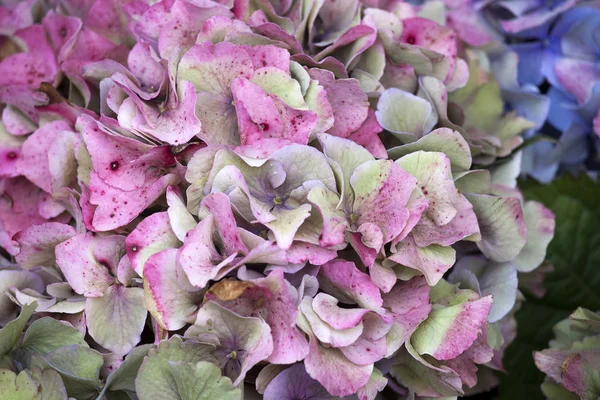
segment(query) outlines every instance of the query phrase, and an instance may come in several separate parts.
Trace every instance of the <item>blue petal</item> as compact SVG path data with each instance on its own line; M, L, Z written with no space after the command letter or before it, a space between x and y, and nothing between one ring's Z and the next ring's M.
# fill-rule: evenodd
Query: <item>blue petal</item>
M538 85L543 82L544 77L542 73L542 63L544 58L545 48L544 44L541 42L532 42L530 43L523 43L512 45L511 49L515 51L519 56L518 71L519 80L521 84L529 84Z
M548 94L550 101L550 107L548 121L557 129L562 132L566 131L573 122L577 122L582 125L586 124L581 119L577 112L578 106L576 100L571 96L566 94L555 87L553 87L549 90Z
M516 111L518 115L523 117L535 123L538 129L544 124L548 116L550 104L550 99L546 96L541 94L536 90L528 86L520 90L503 90L503 97L512 110Z

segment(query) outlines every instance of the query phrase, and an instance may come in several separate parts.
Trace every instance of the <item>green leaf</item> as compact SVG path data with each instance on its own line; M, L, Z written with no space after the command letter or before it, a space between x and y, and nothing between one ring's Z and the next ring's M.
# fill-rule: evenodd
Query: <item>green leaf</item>
M9 323L0 330L0 358L2 358L16 347L22 332L29 319L33 314L37 306L35 302L29 305L24 305L19 316L14 320Z
M31 371L31 376L41 385L41 396L40 400L67 400L67 392L61 377L56 371L51 369L43 370L36 368Z
M37 353L44 355L61 347L73 345L80 345L85 347L89 347L85 341L80 331L73 327L49 317L45 317L33 322L27 330L24 336L23 341L13 354L22 363L29 368L31 355Z
M36 368L32 371L24 370L17 375L12 371L8 370L0 370L0 399L15 400L67 400L67 393L61 378L59 374L55 371L50 369L46 370Z
M36 355L32 357L32 365L42 368L51 368L57 371L61 375L69 396L73 397L79 400L85 400L95 398L100 389L100 370L104 363L104 360L101 354L90 348L78 345L62 347L43 356Z
M169 361L163 365L163 367L159 377L169 379L168 384L160 386L150 385L146 385L155 379L153 375L143 376L139 381L137 394L141 400L160 400L173 398L184 400L210 400L214 399L225 400L241 400L241 390L235 388L229 378L221 376L220 368L211 363L202 361L197 363L196 365L184 362L177 362Z
M600 196L600 185L583 174L579 177L565 176L548 185L543 185L531 180L520 183L526 199L539 201L555 213L556 219L555 237L548 247L547 258L555 267L555 271L549 274L544 283L546 294L541 300L529 296L520 311L516 314L518 326L517 339L507 350L505 357L505 367L508 374L503 376L500 388L500 398L510 400L526 399L531 400L544 399L540 386L545 375L535 367L531 353L548 347L548 343L553 337L552 327L578 307L582 307L594 310L600 309L600 275L597 270L600 263L600 210L597 203Z
M108 391L112 392L122 390L134 392L135 390L135 379L138 373L140 367L149 350L155 346L147 344L134 348L127 356L124 361L117 370L110 374L108 378L101 394L102 395Z
M13 371L2 369L4 370L0 370L0 399L21 400L36 400L40 399L38 392L38 383L29 375L27 371L23 371L16 375Z
M234 397L199 397L199 394L194 397L183 397L190 390L195 390L190 385L194 382L188 382L190 375L200 386L207 385L207 393L211 394L211 385L215 385L214 381L220 374L220 369L215 366L218 373L215 378L213 369L206 367L193 367L198 363L210 365L217 362L211 352L214 346L190 341L183 342L180 337L174 336L168 341L161 342L158 348L149 350L148 356L144 359L135 382L136 391L140 400L160 399L161 400L173 398L186 399L190 398L197 399L221 398L228 399ZM169 367L174 363L179 364L178 368ZM220 387L224 384L219 383L215 386ZM203 372L196 376L196 372ZM226 390L222 395L226 396ZM231 381L227 380L231 386Z

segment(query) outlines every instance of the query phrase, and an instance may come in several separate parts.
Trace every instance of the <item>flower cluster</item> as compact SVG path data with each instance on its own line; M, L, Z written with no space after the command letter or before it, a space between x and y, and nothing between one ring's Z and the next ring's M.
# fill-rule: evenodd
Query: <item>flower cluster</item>
M502 354L515 332L514 311L519 301L518 276L540 266L554 231L554 215L540 203L523 200L515 182L520 172L520 153L511 156L537 122L508 109L502 98L504 76L493 69L459 25L440 23L436 8L386 0L164 0L157 2L114 0L42 2L31 0L0 6L0 247L0 361L0 393L23 390L59 398L240 399L243 393L259 392L266 399L319 399L349 396L372 400L387 386L401 396L443 397L488 390L497 383L493 370L502 371Z
M598 342L600 335L600 315L584 308L579 308L566 319L561 321L554 326L555 339L550 342L550 348L534 354L536 366L548 376L542 386L542 390L548 398L571 398L592 399L597 397L600 393L600 346Z
M499 80L508 109L536 123L525 136L533 138L536 133L547 140L532 145L524 151L523 172L543 182L549 182L559 170L580 170L584 164L587 168L598 169L600 122L600 41L597 33L600 28L600 7L596 1L579 2L575 0L541 1L528 2L519 0L495 1L486 2L472 1L444 1L442 6L432 6L438 2L426 2L427 9L434 9L443 21L455 29L460 38L472 46L483 46L493 50L491 65Z

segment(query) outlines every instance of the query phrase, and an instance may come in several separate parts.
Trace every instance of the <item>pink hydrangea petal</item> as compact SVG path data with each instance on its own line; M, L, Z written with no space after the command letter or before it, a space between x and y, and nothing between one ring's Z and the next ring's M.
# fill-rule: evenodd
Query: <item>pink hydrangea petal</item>
M77 121L87 148L90 153L94 170L102 180L114 187L129 190L141 187L146 181L145 171L150 164L142 165L135 162L151 147L131 139L109 134L104 131L102 125L87 116L83 116Z
M375 311L380 311L383 303L379 289L371 280L369 276L358 269L353 262L337 259L323 265L320 270L318 276L323 290L337 296L339 294L354 301L361 307Z
M229 262L234 258L224 260L217 251L212 239L215 229L213 216L208 216L201 221L197 226L186 235L186 239L183 246L178 250L177 261L185 272L192 285L202 288L206 286L208 281L216 278L220 270L224 267L221 263L225 261Z
M373 364L361 366L354 364L345 357L340 349L322 347L312 335L310 338L310 350L308 355L305 360L306 369L309 375L314 379L320 382L327 390L331 394L335 396L343 396L350 395L354 393L368 382L373 369Z
M415 277L407 281L399 281L389 293L383 295L383 303L384 307L390 310L396 323L400 329L398 341L398 347L404 343L427 317L432 307L429 300L429 293L430 289L424 277Z
M43 18L42 23L50 40L50 42L53 47L55 52L59 53L62 47L66 45L74 35L80 31L83 25L81 20L75 17L57 14L52 10Z
M19 244L20 251L15 258L21 267L26 269L35 266L50 266L54 264L55 258L54 250L57 245L73 237L76 233L75 229L68 225L55 222L51 222L38 225L33 225L15 235L13 239Z
M389 257L388 259L410 268L418 270L424 275L431 286L435 286L443 276L454 264L456 260L456 253L454 249L450 247L445 247L433 244L423 248L417 246L412 236L410 235L395 246L396 253Z
M288 263L295 264L301 264L307 262L314 266L322 265L334 259L337 255L337 251L333 249L328 249L314 244L294 241L289 249L285 252Z
M456 34L454 30L442 26L431 20L423 18L409 18L402 21L403 25L402 34L400 38L400 42L408 43L412 45L425 48L446 56L449 64L449 71L448 76L444 77L444 81L450 79L456 62L457 47Z
M478 337L482 325L485 324L492 304L492 296L487 296L479 299L439 309L432 310L426 321L414 332L411 338L411 343L420 354L430 354L438 360L448 360L454 358L468 349Z
M493 38L492 33L485 24L485 22L472 6L469 3L469 5L447 10L446 18L448 25L452 27L456 32L460 39L474 47L480 47L490 42Z
M18 248L11 238L18 232L30 226L46 222L46 219L39 214L38 207L43 192L35 185L23 177L18 177L14 178L5 178L0 180L0 191L1 195L0 200L0 241L3 247L9 251L13 255L18 252Z
M335 348L340 348L350 345L356 341L362 334L363 326L361 322L354 326L343 329L336 329L331 326L320 318L314 311L312 307L312 300L308 297L304 297L299 307L302 313L302 317L308 323L308 327L301 327L306 332L312 334L323 344Z
M273 340L274 349L267 361L277 364L289 364L304 359L308 353L308 343L305 337L296 327L296 317L298 313L296 304L297 296L296 290L284 279L282 270L276 269L265 278L257 279L250 282L256 286L246 289L237 299L225 301L221 300L207 293L207 298L214 300L242 316L250 316L263 317L270 327Z
M354 191L355 198L353 206L353 213L358 216L355 223L359 226L365 223L373 223L381 229L383 236L383 243L387 243L400 234L406 223L410 214L405 207L417 181L407 173L394 162L381 160L367 162L357 167L350 178L350 182Z
M352 344L346 347L342 347L341 350L345 357L356 365L370 365L386 357L387 351L386 337L381 338L373 341L364 338L360 338Z
M17 171L17 163L20 158L21 152L20 147L2 146L0 149L0 159L4 161L0 165L0 177L15 177L20 175Z
M11 35L16 31L31 25L34 21L33 16L32 9L36 2L35 0L26 0L0 7L0 34L7 36Z
M132 267L138 275L144 276L143 272L146 261L154 254L166 249L179 247L181 243L172 230L169 220L169 216L167 212L160 212L151 215L141 221L131 233L127 237L125 241L127 254L131 262Z
M26 44L28 52L14 54L7 57L0 61L0 85L28 85L29 87L36 88L43 82L54 82L58 69L54 52L46 39L46 33L42 25L33 25L14 34Z
M313 57L318 61L335 52L341 50L346 46L351 45L351 51L342 57L341 61L347 66L357 57L374 44L377 34L376 30L365 24L360 24L350 28L345 32L330 45Z
M318 80L320 85L324 87L327 93L327 97L332 107L334 114L334 126L327 131L334 136L347 137L353 132L359 129L368 117L369 103L366 95L360 88L359 82L355 79L335 79L333 73L329 71L314 68L308 70L311 78Z
M163 329L170 330L177 330L192 322L199 307L198 306L202 299L202 292L190 292L185 290L180 283L176 266L177 249L167 249L150 256L144 267L144 280L146 305L152 315Z
M250 46L246 45L242 47L248 52L252 60L255 70L266 67L273 67L289 73L290 53L286 49L272 45L264 45Z
M177 175L173 174L165 175L161 177L150 178L141 188L130 191L124 191L108 185L103 181L99 177L95 172L92 172L90 182L90 203L97 206L95 210L92 223L95 229L102 231L112 230L125 225L133 220L145 209L164 193L167 187L179 183L180 179Z
M17 164L17 170L31 181L48 193L52 193L52 176L49 164L50 160L49 155L49 151L52 144L58 140L60 136L67 135L74 136L73 132L67 123L61 120L46 123L28 138L23 145L21 156Z
M369 109L367 118L358 130L351 133L347 138L359 144L364 147L375 157L383 159L387 159L387 151L378 135L383 129L376 119L375 112L371 109Z
M116 274L118 264L124 249L124 236L97 236L92 233L78 235L56 246L56 262L67 279L74 291L87 297L98 297L103 296L106 289L114 283L114 278L111 274L111 271Z
M325 322L335 329L346 329L351 328L357 325L361 322L364 315L369 312L369 310L360 308L348 309L341 308L337 305L338 301L336 298L325 293L320 293L315 296L312 303L312 307L315 313Z

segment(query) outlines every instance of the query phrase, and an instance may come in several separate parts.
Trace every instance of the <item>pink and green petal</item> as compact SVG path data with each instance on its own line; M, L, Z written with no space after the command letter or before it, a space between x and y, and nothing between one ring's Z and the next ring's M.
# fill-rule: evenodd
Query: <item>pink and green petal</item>
M170 222L170 215L166 212L161 212L150 215L139 223L136 227L127 237L125 241L127 253L133 269L137 272L138 275L143 276L144 265L151 256L163 250L171 248L178 248L181 244L171 227Z
M185 337L195 340L215 344L216 348L215 353L226 375L232 379L235 386L244 380L247 372L258 363L269 357L273 350L273 342L269 325L261 319L252 317L242 317L212 301L208 301L199 310L194 323L185 333Z
M355 342L361 335L363 330L363 326L360 320L354 325L347 328L339 329L334 328L325 321L320 318L315 312L312 305L312 299L309 297L305 297L300 304L299 308L302 313L303 318L305 318L311 328L306 333L308 334L313 333L320 343L324 343L334 348L338 348L348 346Z
M349 303L356 302L360 307L375 311L381 311L383 302L379 288L373 283L368 275L357 268L353 262L337 259L321 266L318 277L321 288L327 293L336 297L344 303Z
M362 224L369 223L375 224L381 230L383 243L387 243L399 235L406 224L409 217L409 212L406 205L417 181L407 173L394 162L384 160L368 161L356 168L350 179L355 198L353 206L351 219L359 228Z
M180 283L182 271L178 270L177 263L177 249L166 249L150 256L144 267L144 287L145 303L148 310L162 328L170 331L182 329L187 323L192 323L202 299L202 292L190 292L184 289ZM188 281L187 286L192 286Z
M418 354L429 354L439 360L449 360L461 354L469 348L478 337L481 327L485 324L492 305L492 296L487 296L479 299L439 308L433 309L426 320L420 325L411 337L411 342Z
M502 262L509 261L515 258L522 250L526 244L527 236L527 228L521 203L519 199L515 197L499 197L487 195L467 194L467 198L472 205L477 218L481 234L481 241L477 243L478 247L486 256L495 261Z
M397 244L395 248L395 253L387 258L403 266L411 268L421 272L425 277L430 286L435 286L443 276L454 264L456 260L456 251L451 247L446 247L434 244L424 247L418 247L411 235Z
M513 261L513 262L519 272L529 272L538 267L544 261L546 254L546 250L554 235L555 221L554 214L542 204L534 201L527 201L523 206L523 211L526 227L527 225L527 240L522 250Z
M56 222L48 222L48 223L37 225L33 225L18 233L12 238L18 243L20 251L15 257L21 268L28 269L35 266L52 266L55 261L55 247L59 244L67 240L76 235L76 230L69 225Z
M141 334L145 326L147 312L144 300L144 292L142 288L128 287L116 284L109 287L102 297L93 297L87 298L85 308L88 331L91 337L104 348L118 354L127 354L141 341Z
M340 349L331 348L327 348L320 345L314 336L310 336L310 351L304 362L307 371L310 376L321 383L327 390L331 394L335 396L344 396L353 394L360 388L367 384L373 370L373 364L361 366L354 364L345 357Z
M56 246L56 262L75 292L88 297L101 297L108 288L114 283L114 279L120 259L124 252L125 242L123 236L98 236L92 233L77 235Z

